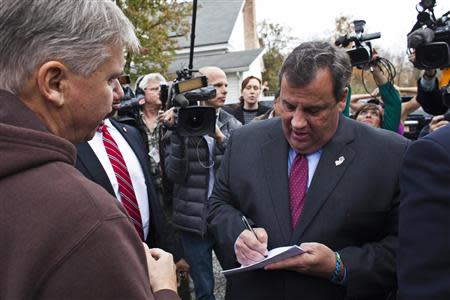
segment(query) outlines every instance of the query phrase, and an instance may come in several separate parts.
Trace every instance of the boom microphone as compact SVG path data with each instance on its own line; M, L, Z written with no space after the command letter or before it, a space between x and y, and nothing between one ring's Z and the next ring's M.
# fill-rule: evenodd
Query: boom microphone
M140 102L144 97L141 95L140 97L136 97L128 99L124 101L121 101L119 108L119 110L129 109L136 106L140 106Z
M181 107L187 107L189 104L189 100L182 94L178 94L174 97L174 101Z
M343 35L345 36L341 36L336 39L335 44L337 46L341 46L345 48L346 47L350 44L350 41L348 37L346 36L348 35Z

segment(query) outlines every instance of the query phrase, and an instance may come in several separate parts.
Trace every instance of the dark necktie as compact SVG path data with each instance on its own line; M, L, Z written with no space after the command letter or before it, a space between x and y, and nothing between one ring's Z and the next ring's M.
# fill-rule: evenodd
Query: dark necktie
M144 236L141 216L134 189L132 185L132 181L125 162L117 144L109 132L106 125L102 125L98 128L103 134L103 143L112 166L119 186L119 193L121 196L122 203L131 218L135 228L142 240L144 240Z
M291 213L292 227L294 229L301 214L304 205L304 201L306 194L307 190L308 176L308 162L306 157L298 153L292 164L289 179L290 210Z

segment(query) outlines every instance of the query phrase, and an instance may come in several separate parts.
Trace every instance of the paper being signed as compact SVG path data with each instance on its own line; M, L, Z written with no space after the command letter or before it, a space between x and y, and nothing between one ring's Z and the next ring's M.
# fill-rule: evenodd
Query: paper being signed
M226 275L230 275L238 273L262 268L267 265L273 263L281 261L290 257L298 255L304 252L298 245L294 245L292 246L280 247L272 249L268 253L268 257L263 260L259 262L249 265L222 271L222 274Z

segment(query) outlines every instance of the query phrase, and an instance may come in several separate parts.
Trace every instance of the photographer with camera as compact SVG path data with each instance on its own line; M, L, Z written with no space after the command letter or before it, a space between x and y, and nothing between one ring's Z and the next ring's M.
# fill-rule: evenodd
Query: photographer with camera
M222 109L226 99L228 82L225 73L217 67L205 67L200 69L201 73L207 77L209 84L215 86L216 96L211 100L201 101L200 105L215 108L216 114L215 130L212 137L208 135L196 136L183 136L176 130L171 131L164 139L168 142L165 146L165 169L167 177L174 182L173 209L173 222L180 231L180 238L183 246L186 259L191 267L190 271L195 287L196 299L215 299L213 292L214 288L214 279L212 265L212 251L215 241L207 230L206 218L208 199L212 191L215 178L215 173L220 164L229 137L232 131L241 126L240 122ZM175 112L173 116L167 116L168 119L176 120L177 116Z
M450 187L450 126L445 126L414 142L408 149L405 156L400 177L400 185L399 240L397 272L400 300L445 299L450 299L450 264L449 221L450 207L449 203ZM424 69L443 68L449 66L445 58L450 57L447 40L447 52L433 53L429 51L434 42L428 41L422 44L422 55L415 56L415 66ZM435 1L421 1L422 8L432 11ZM449 87L447 78L447 86L439 98L445 102L448 98ZM437 83L436 79L431 79L431 72L424 77ZM410 44L411 37L409 35L407 44ZM439 44L441 48L445 48L443 44Z
M435 67L430 69L425 69L422 74L422 75L417 81L417 95L416 100L422 107L425 112L432 115L443 115L448 109L444 103L442 97L443 91L440 87L438 76L438 71ZM408 57L409 61L415 65L416 59L414 49L413 51Z
M161 140L165 132L163 124L164 113L163 108L163 103L161 97L161 86L166 85L166 80L161 73L150 73L141 77L137 80L134 99L138 100L133 108L131 113L127 114L133 118L132 125L138 129L142 138L146 153L149 161L148 168L157 200L162 209L158 213L162 215L157 217L162 220L165 227L172 227L171 221L172 207L172 184L165 175L163 170L164 160L163 153L161 147ZM180 296L184 299L189 299L188 282L189 266L183 257L180 243L176 234L173 230L164 237L168 243L176 247L177 252L176 261L177 273L181 279L186 279L180 281L179 292ZM128 130L129 134L131 134L131 130Z
M438 79L439 73L437 69L430 69L424 70L423 75L417 80L418 92L417 101L421 104L424 110L428 113L433 115L429 123L421 129L418 138L422 138L428 134L437 130L449 124L450 119L449 108L449 104L445 100L445 82L450 83L444 73L450 71L447 67L441 74L441 80ZM414 63L414 55L409 57L410 61Z
M425 112L434 115L439 115L444 114L449 107L442 102L448 94L443 86L448 86L449 80L439 83L437 77L437 69L444 69L450 67L450 10L438 19L434 14L434 8L436 1L422 0L416 7L418 14L416 23L407 37L407 43L410 50L409 60L413 63L415 67L424 71L423 75L418 81L418 91L417 100L421 105Z
M167 207L169 201L165 201L165 196L166 194L164 190L163 179L160 150L160 142L163 134L160 119L163 113L162 108L162 102L160 98L161 92L161 84L165 84L166 82L165 78L159 73L151 73L146 75L137 83L136 94L143 94L144 96L142 103L139 109L136 122L146 146L150 161L151 170L154 186L162 206Z
M374 80L378 87L377 95L370 95L373 97L380 96L382 101L375 98L371 99L368 104L361 103L358 97L352 97L351 104L351 108L355 111L354 116L356 120L361 121L374 127L390 130L395 132L399 132L400 119L401 115L402 103L399 92L395 88L391 78L386 78L380 65L380 58L377 52L373 48L372 53L372 59L368 67L369 67ZM373 111L378 115L378 120L372 120L375 115L368 112Z
M373 78L378 87L378 92L383 102L375 98L371 100L374 103L368 106L358 101L367 98L365 94L362 99L359 95L350 97L350 107L355 112L353 116L359 121L361 121L371 126L398 132L400 123L401 111L401 99L399 93L395 88L393 84L393 80L395 76L395 69L389 61L380 57L369 41L373 39L377 39L382 36L379 32L364 34L364 29L366 22L363 20L353 20L354 28L354 33L338 37L335 42L336 46L346 47L353 43L352 48L345 50L349 56L352 66L361 69L362 74L363 84L369 94L365 85L364 74L369 69ZM373 98L377 95L368 95ZM349 95L352 90L349 88Z

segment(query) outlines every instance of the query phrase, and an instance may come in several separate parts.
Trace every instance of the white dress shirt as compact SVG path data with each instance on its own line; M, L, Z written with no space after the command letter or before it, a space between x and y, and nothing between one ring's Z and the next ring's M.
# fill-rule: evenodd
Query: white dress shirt
M144 239L146 239L149 233L150 215L148 195L143 171L140 163L136 155L123 136L112 124L107 118L104 123L112 137L115 140L124 159L129 173L136 196L141 216L144 233ZM102 165L111 183L117 199L121 202L121 197L119 191L119 186L112 166L103 143L102 133L97 131L93 139L88 142Z
M307 188L309 189L311 182L318 164L321 156L322 150L322 149L319 150L313 153L305 155L306 158L308 162L308 179ZM292 164L295 159L297 154L293 148L289 146L288 165L288 177L290 176L290 172Z

